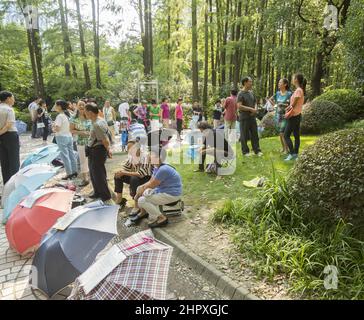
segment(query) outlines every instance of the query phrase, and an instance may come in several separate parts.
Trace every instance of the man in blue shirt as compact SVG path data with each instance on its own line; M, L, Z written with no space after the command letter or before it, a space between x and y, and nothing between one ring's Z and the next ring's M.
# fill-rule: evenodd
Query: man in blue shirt
M164 163L166 157L166 153L164 149L158 149L156 150L152 150L151 155L151 163L155 168L151 180L142 186L138 187L135 199L138 203L139 208L143 210L139 215L137 220L150 217L152 222L148 224L150 228L162 227L168 224L168 218L161 213L159 206L176 202L180 200L182 195L182 182L179 173L171 166Z

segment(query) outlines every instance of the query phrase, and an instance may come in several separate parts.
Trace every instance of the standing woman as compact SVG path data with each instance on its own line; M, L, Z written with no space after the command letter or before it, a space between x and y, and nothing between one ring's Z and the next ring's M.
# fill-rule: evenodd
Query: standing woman
M175 110L175 114L176 124L178 135L178 140L181 141L181 137L183 122L183 112L182 101L184 101L180 98L179 97Z
M114 204L111 198L111 193L108 186L107 179L107 174L105 166L105 163L108 157L112 158L111 145L111 135L106 121L98 116L99 110L96 104L92 103L88 103L86 106L86 115L89 120L91 120L92 124L89 141L87 147L88 163L90 171L90 176L94 191L90 198L95 199L99 198L107 204Z
M80 170L82 181L79 187L83 187L89 184L88 177L89 168L88 165L88 161L86 155L86 147L90 135L91 123L86 117L85 112L85 106L86 104L82 101L80 101L77 106L77 111L75 116L70 119L70 129L72 134L77 145L77 151L79 156L80 164Z
M68 180L77 177L77 161L75 155L73 151L73 141L72 134L70 130L70 126L69 117L65 114L67 113L68 103L62 100L57 100L53 109L58 113L58 114L52 126L55 133L56 142L59 148L60 152L61 159L63 163L67 174L62 180Z
M287 120L287 125L285 129L284 135L286 143L289 149L289 154L285 161L289 161L297 159L298 157L300 145L300 129L301 117L302 110L304 103L304 96L306 88L307 81L302 74L299 73L294 75L292 83L296 88L290 100L290 105L287 109L285 116ZM293 132L295 143L294 147L290 137Z
M39 106L39 107L37 111L38 115L38 124L41 123L44 125L43 130L43 143L47 144L47 140L49 133L49 121L50 121L47 108L45 101L41 100L40 99Z
M278 86L278 90L275 95L270 98L269 101L272 105L276 105L275 112L275 120L276 126L279 131L280 135L280 139L282 147L282 153L288 154L289 150L285 140L284 135L285 129L287 125L287 119L285 119L285 113L288 106L289 106L292 93L289 89L289 82L285 77L279 81Z
M114 109L111 105L110 101L105 101L104 107L103 109L103 113L105 121L106 121L112 136L112 142L115 141L115 127L114 127L116 119L116 113Z
M15 126L15 113L12 107L14 106L15 100L12 92L2 91L0 93L0 161L2 172L3 182L4 186L9 179L16 173L19 171L20 164L19 151L20 148L18 132Z
M162 111L162 119L163 127L165 128L169 128L170 112L169 104L169 100L168 98L164 98L162 101L161 107Z

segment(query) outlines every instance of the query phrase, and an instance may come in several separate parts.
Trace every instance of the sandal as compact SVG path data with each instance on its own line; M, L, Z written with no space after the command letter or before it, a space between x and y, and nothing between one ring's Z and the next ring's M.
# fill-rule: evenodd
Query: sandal
M141 212L140 209L137 209L135 212L134 209L130 212L129 217L135 217L136 216Z
M153 222L148 224L149 228L153 229L154 228L163 227L167 225L168 223L168 218L167 218L161 222L158 221L158 218L157 220Z
M146 219L149 218L149 214L147 213L143 213L145 214L140 215L140 212L139 214L133 217L128 218L131 220L129 221L133 221L131 222L136 223L146 218Z

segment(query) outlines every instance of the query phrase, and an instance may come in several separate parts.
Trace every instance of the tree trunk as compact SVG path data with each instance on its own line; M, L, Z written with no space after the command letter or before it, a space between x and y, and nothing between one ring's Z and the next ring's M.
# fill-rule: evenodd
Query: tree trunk
M257 76L258 92L260 92L262 87L262 65L263 45L263 40L262 33L264 29L264 22L263 24L264 19L263 18L265 9L266 1L267 0L261 0L260 5L260 20L259 24L258 45L257 66Z
M91 90L91 82L89 70L88 65L86 59L87 59L84 38L84 34L83 30L81 13L80 8L80 4L79 0L75 0L77 9L77 16L79 32L80 40L81 53L83 60L83 66L85 82L85 89L86 91Z
M37 96L39 95L39 82L38 78L37 67L35 59L34 46L32 42L32 32L28 27L27 29L27 34L28 46L31 63L32 69L32 73L34 85L34 95Z
M67 29L65 16L63 4L63 0L58 0L59 9L60 13L61 25L63 40L64 60L65 60L64 64L65 70L65 76L67 77L71 77L70 56L70 42Z
M205 5L205 11L204 18L205 16L204 25L204 72L204 76L203 97L203 106L205 107L207 106L208 92L208 83L209 63L208 58L209 54L209 50L208 49L209 45L209 41L208 30L209 32L208 25L208 1L210 0L206 0Z
M199 73L198 62L198 48L197 41L198 43L197 32L197 0L192 0L192 73L193 91L193 100L195 101L199 101L199 88L198 84L199 78L198 71Z
M145 31L144 20L143 7L142 0L138 0L138 11L140 24L141 32L141 38L143 49L143 58L144 74L147 74L146 65L147 67L146 43L146 36Z
M42 56L41 45L39 29L33 29L33 36L32 41L34 46L34 50L35 58L37 69L38 78L39 96L40 96L45 99L46 97L43 74L42 65Z
M103 88L102 87L101 77L100 64L100 56L99 35L99 1L97 0L97 4L95 6L95 0L91 0L92 4L93 27L94 41L94 53L95 63L96 83L96 87L99 89Z
M217 82L216 66L215 63L215 55L214 38L213 21L213 11L212 0L209 0L209 4L210 24L210 44L211 64L211 79L213 91L215 94Z
M227 0L226 3L225 22L223 36L223 47L221 51L221 82L223 86L226 82L226 49L228 33L229 25L229 24L230 4L231 0Z
M150 72L151 76L153 74L154 64L153 42L153 28L152 13L152 9L151 0L149 0L148 3L148 13L149 31L149 45L150 63Z

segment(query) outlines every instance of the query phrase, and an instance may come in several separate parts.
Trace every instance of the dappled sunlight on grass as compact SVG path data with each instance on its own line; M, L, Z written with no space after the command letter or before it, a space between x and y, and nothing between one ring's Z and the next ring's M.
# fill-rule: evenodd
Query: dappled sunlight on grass
M184 164L174 165L181 175L183 180L184 198L187 205L192 205L197 207L204 206L214 207L219 203L227 199L234 199L238 197L245 197L249 198L254 197L257 190L248 188L243 185L243 180L250 180L259 177L271 178L273 173L273 166L277 176L286 176L294 165L294 161L289 163L284 162L285 155L280 153L281 145L278 137L261 139L261 146L264 156L260 158L256 156L243 159L239 143L236 147L237 158L236 163L237 168L234 175L221 177L221 180L216 180L216 176L204 173L192 172L198 168L198 164ZM312 136L302 136L302 150L315 142L318 137ZM182 149L184 153L187 150Z

